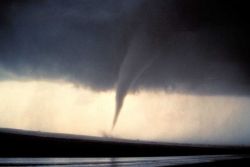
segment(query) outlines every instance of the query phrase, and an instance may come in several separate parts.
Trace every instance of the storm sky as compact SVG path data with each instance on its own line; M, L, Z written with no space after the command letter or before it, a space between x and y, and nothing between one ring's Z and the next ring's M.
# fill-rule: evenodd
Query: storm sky
M247 111L250 93L249 40L249 22L247 16L247 5L237 1L199 0L158 0L154 1L140 0L40 0L35 1L27 0L2 0L0 4L0 86L1 100L8 95L9 99L3 103L0 112L2 114L19 112L9 106L14 102L19 104L18 99L27 99L27 103L33 110L51 98L60 102L60 97L56 98L49 93L51 89L43 84L74 85L72 88L74 93L84 91L93 92L85 98L95 100L102 94L112 99L108 103L110 111L101 119L111 123L115 112L124 114L129 113L131 117L140 111L151 109L151 114L174 112L179 113L181 105L187 117L202 112L206 116L210 114L215 116L217 112L230 113L226 120L237 115L232 122L241 120L244 114L249 115ZM237 126L232 124L231 129L224 132L229 136L229 142L239 143L250 138L250 132L244 128L245 124ZM170 120L175 121L173 129L181 125L177 123L185 118L172 118L171 114L163 118L157 117L165 123L151 129L156 132L150 139L167 139L169 135L164 128ZM20 94L11 93L11 89L16 90L27 88L24 92L30 92L34 87L33 82L42 84L35 85L40 92L48 92L40 102L34 101L38 95L29 96L24 93ZM85 108L81 111L91 110L101 117L96 111L105 106L105 102L90 103L95 106L101 105L98 109L94 107L86 108L87 103L83 99L82 104ZM229 135L233 130L245 129L243 133L235 138ZM139 120L132 122L123 122L124 129L132 124L136 127L140 127ZM149 102L151 93L154 101L151 107L145 107L144 102ZM12 122L8 123L2 118L0 126L11 126ZM155 124L149 119L145 119L141 124ZM128 100L132 98L139 107L134 107ZM213 119L201 118L207 124L212 123ZM181 132L186 137L192 134L185 130ZM175 107L171 108L169 102L175 100ZM23 111L27 109L27 105L21 107ZM94 118L83 118L95 122ZM191 137L193 141L200 140L195 137ZM45 103L50 107L55 104ZM142 136L126 135L139 138ZM226 126L225 122L219 126ZM183 98L188 103L183 103ZM213 102L216 107L212 108ZM222 119L226 116L221 114ZM60 89L56 85L55 89ZM188 108L189 103L192 107ZM208 128L204 126L203 130Z

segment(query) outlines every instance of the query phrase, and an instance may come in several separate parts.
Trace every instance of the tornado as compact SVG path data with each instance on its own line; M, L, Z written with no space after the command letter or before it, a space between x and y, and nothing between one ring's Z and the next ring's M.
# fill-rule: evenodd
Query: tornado
M152 64L157 57L157 56L152 53L152 51L148 50L148 49L150 45L150 41L141 36L137 37L138 38L133 39L129 45L127 54L124 59L121 66L118 77L116 92L115 103L116 103L112 129L113 130L116 124L123 105L126 96L129 91L130 88L133 87L136 82L147 70Z

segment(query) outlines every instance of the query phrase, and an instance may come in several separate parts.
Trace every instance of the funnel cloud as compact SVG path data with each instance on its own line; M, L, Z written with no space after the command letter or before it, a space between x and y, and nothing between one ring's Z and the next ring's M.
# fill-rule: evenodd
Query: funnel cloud
M124 101L125 97L129 90L136 82L139 78L152 64L157 57L156 53L146 52L145 51L149 45L150 47L150 43L149 39L145 38L147 36L144 34L140 33L139 32L140 36L136 36L131 42L126 56L121 66L118 77L116 93L116 106L114 120L112 129L113 129L116 123Z

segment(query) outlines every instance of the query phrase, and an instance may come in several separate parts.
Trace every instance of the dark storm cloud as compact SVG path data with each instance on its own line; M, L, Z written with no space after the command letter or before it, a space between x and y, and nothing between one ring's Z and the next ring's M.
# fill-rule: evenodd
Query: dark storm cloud
M86 85L96 90L105 90L113 88L117 83L117 101L122 101L127 92L131 89L135 89L140 87L156 89L164 89L168 91L185 91L197 93L228 94L249 94L249 62L248 58L249 52L249 24L243 2L231 1L197 0L140 1L128 0L124 1L114 0L104 1L100 0L78 1L63 0L33 1L1 1L0 22L0 67L21 76L27 76L31 78L46 78L50 79L63 78L77 83Z
M83 83L88 85L95 89L104 89L111 88L116 80L120 65L124 55L124 50L126 39L126 31L121 31L121 27L126 27L122 21L123 15L127 15L126 12L130 13L137 4L131 1L122 2L108 1L41 1L37 2L25 1L15 1L11 3L7 0L8 4L4 6L5 11L3 12L1 24L5 25L1 30L3 38L1 40L1 65L5 68L21 75L26 75L38 78L43 77L47 78L62 77L72 80L75 82Z

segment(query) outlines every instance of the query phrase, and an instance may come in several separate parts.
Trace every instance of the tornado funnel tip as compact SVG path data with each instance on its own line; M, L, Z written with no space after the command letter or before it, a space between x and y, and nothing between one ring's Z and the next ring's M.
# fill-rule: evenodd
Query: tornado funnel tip
M111 130L113 130L114 129L118 118L118 113L120 112L116 112L114 117L113 124Z

